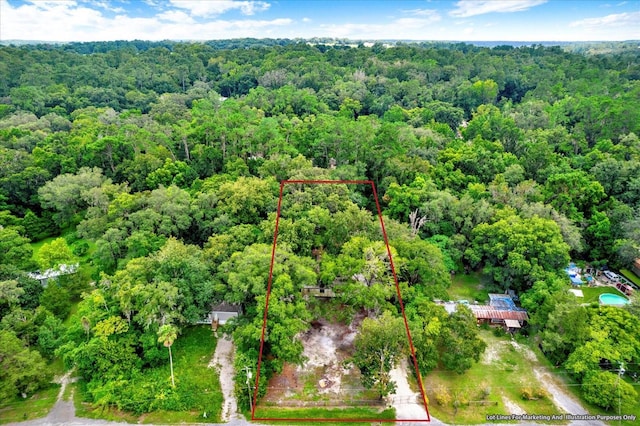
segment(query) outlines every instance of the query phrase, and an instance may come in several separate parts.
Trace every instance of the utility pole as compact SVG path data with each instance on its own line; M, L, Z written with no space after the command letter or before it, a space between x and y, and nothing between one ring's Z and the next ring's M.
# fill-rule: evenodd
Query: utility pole
M621 376L625 373L624 363L621 362L620 367L618 371L618 386L619 408L619 419L621 419L621 401L620 384L620 380ZM619 424L621 424L621 420L619 420Z
M243 366L246 374L246 382L248 390L249 400L251 412L253 413L253 397L251 392L250 381L251 377L252 379L252 373L251 369L247 366Z

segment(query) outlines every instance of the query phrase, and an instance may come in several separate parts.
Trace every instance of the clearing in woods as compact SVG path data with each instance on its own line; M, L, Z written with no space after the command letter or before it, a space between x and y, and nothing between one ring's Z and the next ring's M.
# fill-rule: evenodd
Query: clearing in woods
M375 187L372 181L281 181L277 211L271 261L263 323L261 341L253 399L252 420L304 421L325 421L329 419L350 422L354 421L387 422L399 419L425 423L430 421L426 400L410 334L407 324L398 282ZM406 330L397 330L406 334L411 352L411 363L419 383L420 393L413 392L406 385L407 367L403 364L394 370L395 380L401 382L395 393L384 400L377 398L375 392L363 388L359 369L349 361L354 352L354 342L358 329L366 314L359 311L348 324L319 317L312 324L310 329L298 336L303 344L305 361L302 365L285 364L280 374L276 374L270 378L267 394L258 402L257 393L268 317L269 301L273 279L273 272L284 187L290 184L317 185L338 184L354 184L369 185L374 198L383 239L385 244ZM298 413L307 406L316 417L301 417ZM396 407L396 416L389 417L389 406ZM408 388L408 395L398 394ZM319 411L318 407L327 407Z

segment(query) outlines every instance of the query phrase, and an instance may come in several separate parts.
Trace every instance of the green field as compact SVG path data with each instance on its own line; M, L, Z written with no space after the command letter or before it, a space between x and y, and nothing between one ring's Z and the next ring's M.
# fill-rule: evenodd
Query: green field
M45 417L56 402L60 386L56 384L52 384L46 389L40 390L30 397L25 399L17 397L0 407L0 424L13 422L17 422Z

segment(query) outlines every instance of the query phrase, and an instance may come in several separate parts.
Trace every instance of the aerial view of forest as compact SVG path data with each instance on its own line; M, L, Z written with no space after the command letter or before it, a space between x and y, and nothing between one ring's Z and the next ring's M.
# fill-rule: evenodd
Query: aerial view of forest
M347 424L410 420L417 424L543 423L548 424L632 424L640 414L640 55L638 41L484 46L460 42L357 42L335 38L239 38L194 42L133 40L56 43L3 43L0 47L0 422L33 424L63 408L78 421L172 424L285 419L312 424Z

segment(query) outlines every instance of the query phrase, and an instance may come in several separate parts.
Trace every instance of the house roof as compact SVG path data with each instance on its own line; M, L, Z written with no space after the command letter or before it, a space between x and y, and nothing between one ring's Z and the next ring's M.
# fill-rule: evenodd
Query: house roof
M522 310L505 310L497 309L493 307L484 305L468 305L468 307L474 314L478 319L499 319L506 320L506 319L522 321L528 321L528 316L526 311Z
M236 305L229 304L225 302L216 305L212 305L211 310L213 312L230 312L237 313L241 312L241 310L240 306Z
M505 319L505 325L509 328L521 328L519 321L515 320L507 319Z

